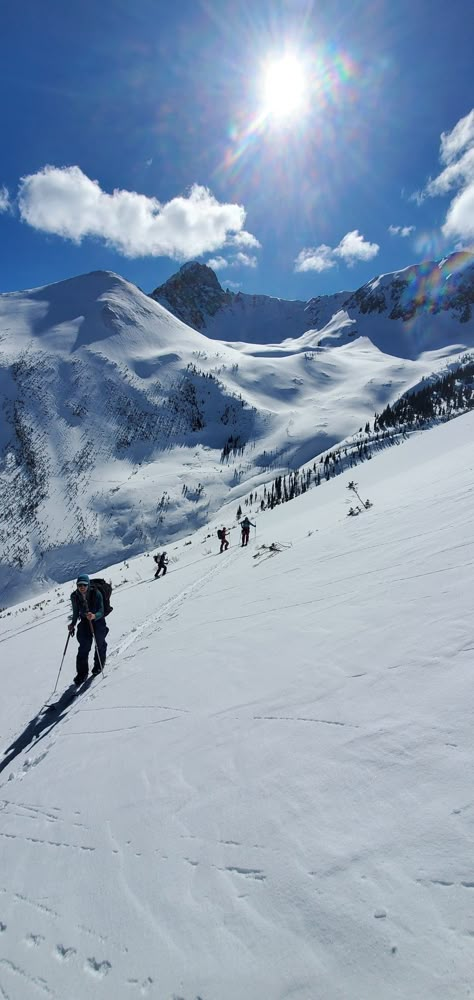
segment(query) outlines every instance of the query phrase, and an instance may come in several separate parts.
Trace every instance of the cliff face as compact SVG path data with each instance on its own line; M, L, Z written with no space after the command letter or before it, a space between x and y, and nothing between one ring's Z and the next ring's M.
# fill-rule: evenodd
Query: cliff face
M158 287L151 293L151 297L188 325L199 331L205 329L207 319L213 316L226 305L231 303L234 297L232 292L224 292L213 270L205 265L195 262L191 262L186 264L164 284Z

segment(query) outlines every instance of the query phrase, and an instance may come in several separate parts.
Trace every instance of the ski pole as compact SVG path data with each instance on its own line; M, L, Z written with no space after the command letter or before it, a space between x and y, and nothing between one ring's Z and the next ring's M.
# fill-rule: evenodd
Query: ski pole
M103 667L99 651L95 634L91 618L90 620L88 618L90 626L94 642L96 655L98 660L102 676L104 675Z
M71 635L69 632L67 639L64 650L59 670L54 688L51 695L52 696L56 691L63 664Z

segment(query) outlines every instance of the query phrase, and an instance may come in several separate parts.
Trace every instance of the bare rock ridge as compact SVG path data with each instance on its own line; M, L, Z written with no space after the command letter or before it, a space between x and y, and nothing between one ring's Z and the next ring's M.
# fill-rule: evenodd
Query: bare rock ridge
M223 290L214 271L208 266L195 262L190 262L183 265L178 272L151 293L152 297L176 316L188 325L199 331L206 327L206 319L212 316L225 305L230 303L234 297L232 292Z

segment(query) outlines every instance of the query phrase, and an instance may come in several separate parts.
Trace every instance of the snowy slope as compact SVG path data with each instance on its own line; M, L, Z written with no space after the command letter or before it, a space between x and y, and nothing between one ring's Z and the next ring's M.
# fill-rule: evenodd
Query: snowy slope
M459 1000L472 990L474 923L472 764L472 652L474 412L416 436L356 469L360 491L375 505L357 518L346 517L350 471L289 503L259 516L247 551L234 538L227 554L218 555L214 525L172 545L168 577L154 583L151 559L143 556L110 569L115 588L106 675L57 716L41 711L55 682L66 634L67 585L0 616L3 671L0 715L4 754L0 776L0 996L13 1000L36 996L70 1000L82 997L200 1000ZM69 649L59 686L60 693L73 675L74 654ZM282 551L271 554L270 543L281 542Z
M0 296L0 388L4 418L0 433L0 607L71 577L78 557L97 568L161 545L207 523L227 498L238 499L271 477L310 460L354 432L384 406L474 342L474 321L462 322L448 309L422 316L416 326L369 311L372 287L359 302L360 323L333 297L338 310L332 315L327 303L299 304L306 320L323 324L320 329L294 326L293 304L257 296L255 316L262 331L279 333L274 344L230 342L236 333L232 310L225 312L229 324L221 327L222 343L191 329L139 289L110 272L97 272L38 289ZM456 277L465 284L468 265ZM281 340L283 319L288 336ZM193 266L183 270L188 281Z

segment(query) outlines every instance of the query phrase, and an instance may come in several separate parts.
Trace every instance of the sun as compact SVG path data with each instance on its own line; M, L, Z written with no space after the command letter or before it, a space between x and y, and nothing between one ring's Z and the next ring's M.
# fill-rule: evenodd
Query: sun
M303 110L307 93L307 84L303 62L295 54L287 54L279 58L268 61L265 65L262 78L262 110L265 115L277 119L284 119Z

